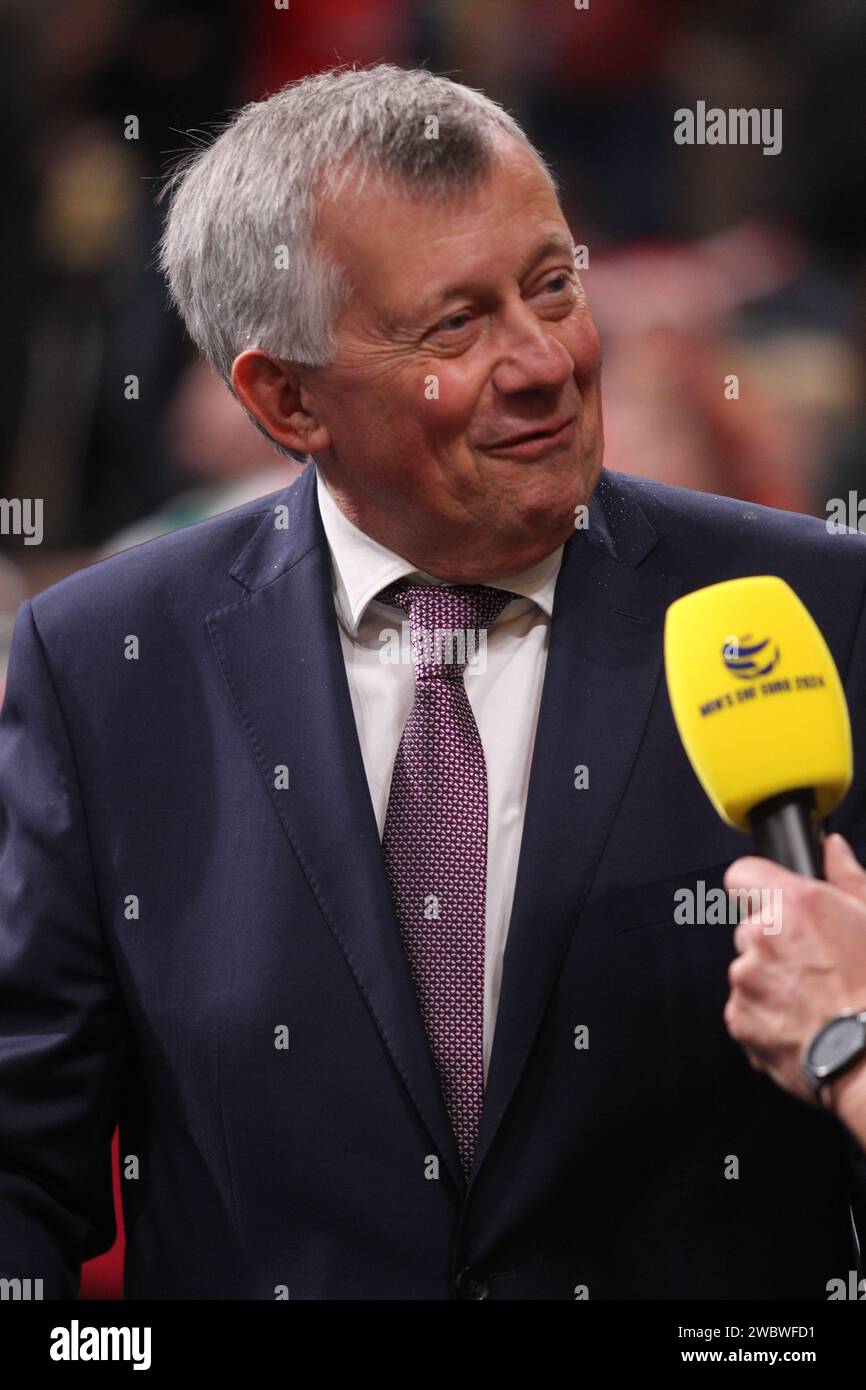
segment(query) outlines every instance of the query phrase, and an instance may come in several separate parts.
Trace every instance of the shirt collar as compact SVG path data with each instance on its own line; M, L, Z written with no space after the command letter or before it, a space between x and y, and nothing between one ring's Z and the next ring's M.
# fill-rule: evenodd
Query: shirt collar
M341 510L331 495L320 472L316 466L316 484L319 509L329 549L336 608L341 625L351 637L357 638L360 625L368 606L386 585L410 575L425 583L446 583L421 570L359 529ZM552 615L554 594L564 547L560 546L528 570L496 580L491 587L513 590L539 606L549 619Z

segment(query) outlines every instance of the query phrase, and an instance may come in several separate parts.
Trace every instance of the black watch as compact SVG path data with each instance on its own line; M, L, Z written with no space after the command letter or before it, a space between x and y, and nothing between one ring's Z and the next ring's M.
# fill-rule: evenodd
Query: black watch
M804 1075L815 1095L820 1096L821 1087L827 1082L842 1074L866 1053L866 1011L848 1010L832 1018L819 1029L805 1048L802 1065Z

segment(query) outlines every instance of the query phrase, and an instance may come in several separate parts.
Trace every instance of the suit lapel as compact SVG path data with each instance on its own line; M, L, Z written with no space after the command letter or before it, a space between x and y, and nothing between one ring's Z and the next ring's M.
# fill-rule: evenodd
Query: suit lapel
M666 608L681 591L682 579L636 568L655 543L655 532L616 474L603 473L590 505L589 526L566 543L556 587L546 669L531 769L514 900L503 964L503 976L482 1119L471 1179L475 1180L517 1086L612 825L638 749L662 668L663 626ZM589 769L589 787L576 790L574 769L582 763Z
M344 955L369 1012L421 1118L460 1191L466 1186L395 915L354 719L333 600L328 549L316 501L314 468L310 465L292 487L279 494L231 569L232 576L248 591L237 603L213 612L206 618L213 648L273 806L327 924ZM283 764L289 769L289 789L274 789L275 769Z

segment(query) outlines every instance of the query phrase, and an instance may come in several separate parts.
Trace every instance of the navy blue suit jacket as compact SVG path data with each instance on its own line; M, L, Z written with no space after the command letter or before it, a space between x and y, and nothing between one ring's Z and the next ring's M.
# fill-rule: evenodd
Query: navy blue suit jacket
M859 775L833 822L865 859L866 538L828 535L820 521L605 472L592 500L589 527L568 539L559 576L493 1050L474 1170L465 1185L394 916L346 681L312 468L288 489L94 564L22 604L15 627L0 739L0 1274L43 1278L46 1297L74 1297L81 1260L108 1248L114 1235L108 1144L120 1121L128 1298L509 1299L825 1298L827 1281L858 1268L852 1216L866 1217L863 1161L834 1117L790 1097L750 1066L722 1023L733 928L675 922L675 889L719 885L726 865L754 844L719 821L687 762L673 724L661 663L664 610L681 593L731 576L775 572L794 586L823 630L848 686ZM574 768L589 766L589 788L575 789Z

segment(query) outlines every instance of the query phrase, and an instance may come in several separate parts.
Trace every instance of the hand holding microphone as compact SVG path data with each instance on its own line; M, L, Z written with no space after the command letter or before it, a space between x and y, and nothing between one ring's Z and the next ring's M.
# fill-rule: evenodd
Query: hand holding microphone
M790 587L776 576L755 576L724 582L684 596L669 608L665 632L665 663L672 709L688 758L712 803L727 824L752 834L763 856L735 860L724 877L727 890L760 895L771 888L781 893L782 922L769 931L756 910L737 926L733 939L739 955L728 970L732 990L724 1015L726 1025L751 1062L795 1095L832 1106L866 1145L866 874L841 836L824 839L823 820L843 799L852 778L851 732L843 688L831 653L811 615Z
M820 1100L841 1115L866 1147L866 873L841 835L830 835L825 842L826 883L820 883L753 856L735 861L724 878L727 889L780 887L784 902L782 931L769 936L751 915L734 929L734 943L739 954L728 969L731 992L723 1015L730 1035L742 1045L752 1065L766 1071L776 1083L805 1100Z

